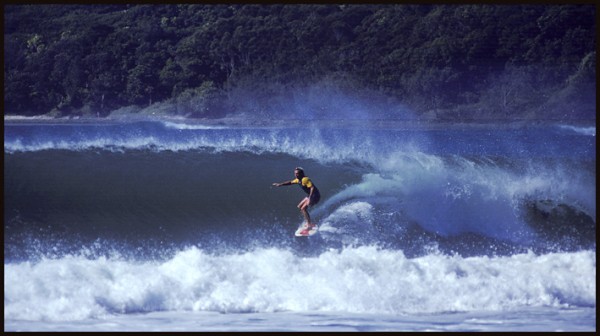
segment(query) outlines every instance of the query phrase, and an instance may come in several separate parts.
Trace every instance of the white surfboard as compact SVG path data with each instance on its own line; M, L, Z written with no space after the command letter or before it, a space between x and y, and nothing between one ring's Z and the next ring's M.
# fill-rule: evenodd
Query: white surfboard
M296 231L295 234L295 236L300 237L306 237L314 235L318 230L318 226L316 225L309 230L306 230L306 226L305 223L302 223Z

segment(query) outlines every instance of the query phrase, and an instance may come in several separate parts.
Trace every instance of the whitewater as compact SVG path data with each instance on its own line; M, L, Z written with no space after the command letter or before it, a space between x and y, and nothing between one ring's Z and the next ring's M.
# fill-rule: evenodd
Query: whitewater
M389 127L363 120L349 125L334 122L294 123L248 126L170 120L57 122L41 120L5 120L4 151L4 326L6 331L596 331L596 228L595 127L560 124L532 125L430 125ZM321 227L318 234L307 239L292 236L302 218L295 206L303 195L297 187L273 188L270 183L291 179L295 166L302 166L321 191L322 201L310 211Z

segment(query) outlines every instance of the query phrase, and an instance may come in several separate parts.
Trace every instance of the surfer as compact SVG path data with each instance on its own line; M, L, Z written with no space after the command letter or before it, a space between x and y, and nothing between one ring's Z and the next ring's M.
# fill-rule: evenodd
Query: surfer
M294 171L295 179L279 183L273 183L273 186L277 186L277 187L290 185L294 184L298 184L308 195L297 206L303 214L306 221L305 228L307 231L316 226L311 220L310 216L307 210L308 207L316 205L320 199L320 193L316 186L312 182L310 178L305 176L304 170L300 167L296 167Z

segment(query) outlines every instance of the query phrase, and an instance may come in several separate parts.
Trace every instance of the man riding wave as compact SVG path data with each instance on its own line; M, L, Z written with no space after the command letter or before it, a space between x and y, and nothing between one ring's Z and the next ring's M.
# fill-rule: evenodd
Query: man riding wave
M305 234L309 231L316 226L311 220L310 216L307 210L309 206L314 206L319 202L320 198L320 192L314 184L309 177L305 176L304 170L300 167L295 167L294 173L296 178L292 180L279 183L273 183L273 186L277 186L277 187L290 185L295 184L299 185L302 189L302 190L308 194L297 206L300 210L304 216L306 223L303 230L300 234Z

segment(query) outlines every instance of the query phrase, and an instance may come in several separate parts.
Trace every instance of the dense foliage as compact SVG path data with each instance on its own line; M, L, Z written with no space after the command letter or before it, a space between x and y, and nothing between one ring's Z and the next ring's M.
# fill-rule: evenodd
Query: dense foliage
M463 120L484 118L595 119L595 79L596 49L595 5L257 5L186 5L10 5L4 7L4 84L5 114L37 115L50 112L54 115L105 115L128 106L155 106L154 111L196 117L218 117L237 112L277 118L285 101L298 101L312 92L327 90L368 101L374 97L385 97L388 103L401 104L421 115L439 119ZM318 109L318 101L310 106Z

